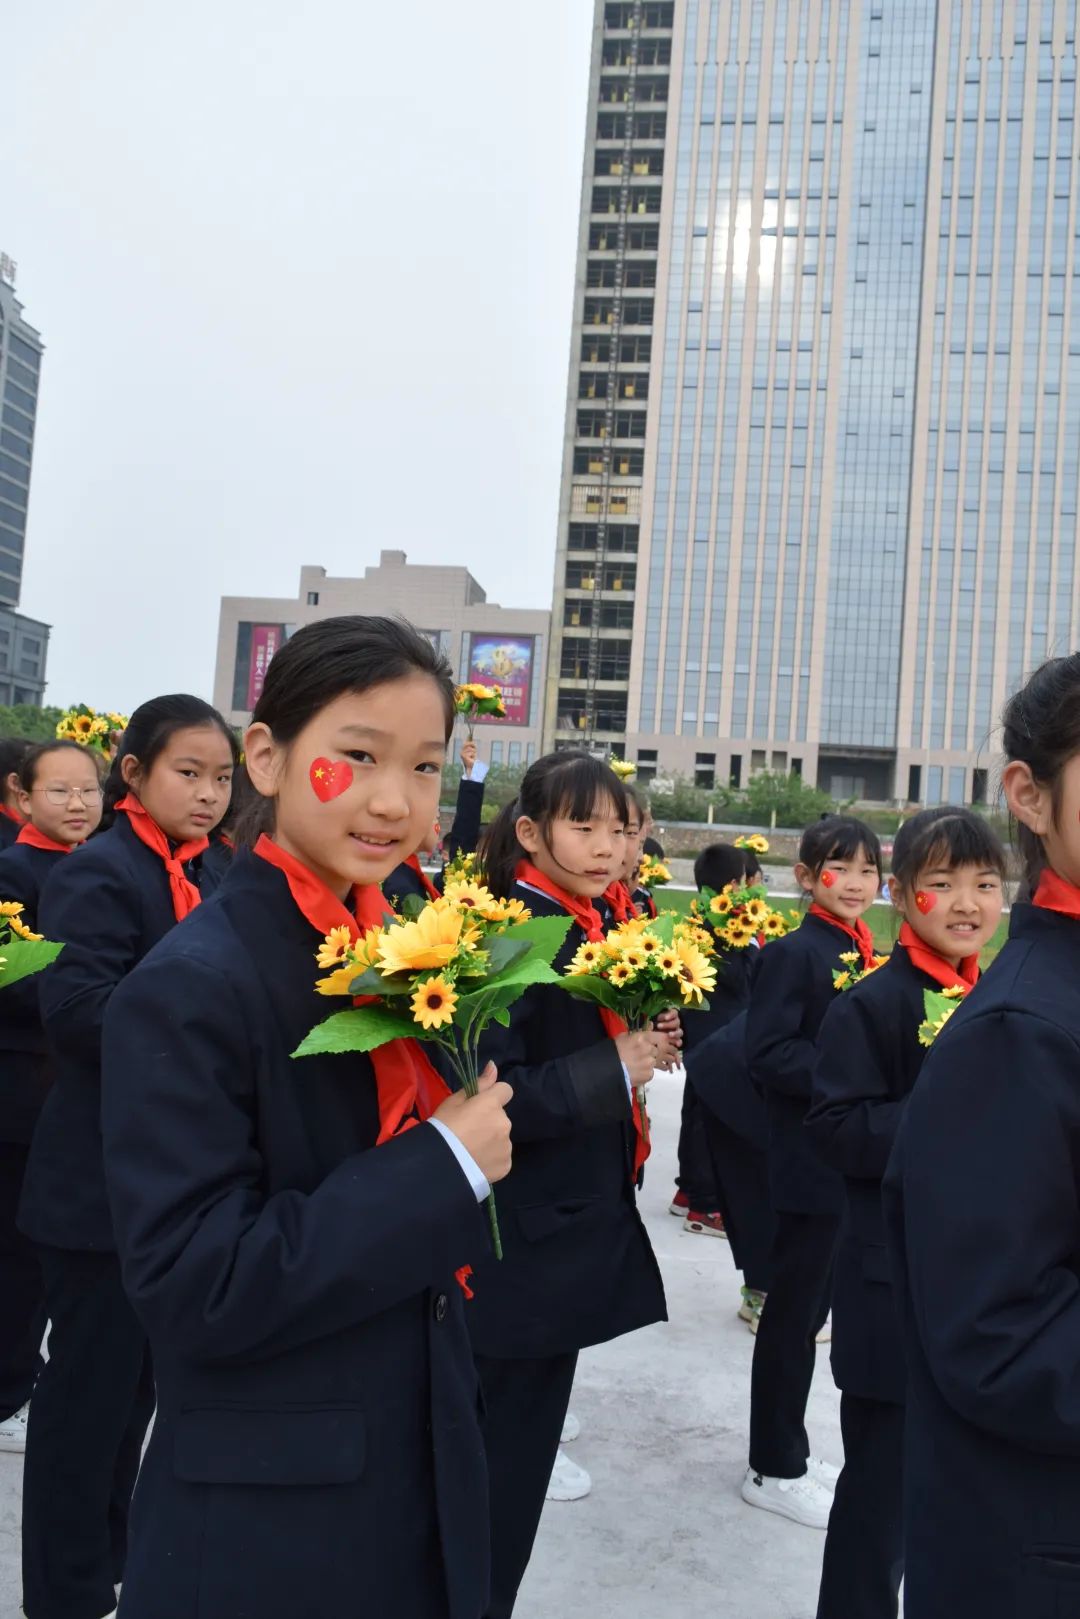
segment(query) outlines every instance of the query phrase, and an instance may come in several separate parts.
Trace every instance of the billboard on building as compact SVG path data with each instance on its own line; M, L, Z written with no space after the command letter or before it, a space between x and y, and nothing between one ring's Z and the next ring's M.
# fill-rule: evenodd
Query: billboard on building
M494 684L500 686L506 713L505 720L479 718L478 723L528 725L530 717L535 641L535 637L475 634L470 637L470 649L467 681L471 683Z
M292 627L281 623L267 624L263 623L241 622L237 628L237 644L233 686L233 709L252 711L261 695L268 666L274 655L288 637Z

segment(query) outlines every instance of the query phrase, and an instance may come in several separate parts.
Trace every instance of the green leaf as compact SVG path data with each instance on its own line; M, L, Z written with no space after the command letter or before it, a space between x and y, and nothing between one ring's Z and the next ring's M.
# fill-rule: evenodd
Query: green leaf
M518 940L526 939L535 947L538 954L549 963L553 961L563 946L573 922L572 917L532 917L529 921L513 925L504 936Z
M378 1005L342 1011L334 1014L311 1030L292 1055L298 1057L316 1054L371 1051L397 1038L424 1038L425 1033L419 1025Z
M678 922L687 919L677 916L675 912L663 911L649 923L648 930L665 946L669 946L673 943L675 926Z
M410 893L404 896L400 902L398 909L400 914L407 920L412 921L416 919L430 902L426 894L422 896ZM388 904L387 911L391 910Z
M605 1007L622 1015L627 1004L627 997L607 981L597 976L583 975L575 975L557 979L561 987L576 998L588 1000Z
M498 1023L504 1028L509 1027L511 1021L509 1011L504 1007L499 1007L493 1013L492 1020Z
M3 960L3 965L0 969L0 989L42 971L54 961L63 948L63 944L47 940L27 940L12 938L8 943L0 947L0 956Z
M410 994L415 986L408 979L399 977L385 977L378 969L370 968L352 980L349 986L349 993L355 995L402 996Z
M523 957L535 947L528 938L522 939L509 932L491 937L487 952L490 962L490 976L493 977Z

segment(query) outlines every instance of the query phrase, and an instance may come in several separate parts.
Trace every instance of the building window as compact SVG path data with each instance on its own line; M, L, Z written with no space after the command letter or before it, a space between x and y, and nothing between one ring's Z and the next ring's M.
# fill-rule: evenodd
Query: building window
M493 740L491 744L490 757L490 763L493 765L501 765L503 761L503 744L502 740Z
M974 768L972 775L972 804L978 806L986 806L988 799L988 771L984 768Z
M695 760L695 786L709 791L715 787L716 763L716 754L697 753Z
M729 781L732 788L740 790L741 784L743 759L741 754L732 754L730 759L729 774Z
M922 779L922 767L916 764L909 766L907 801L911 803L917 803L921 801Z
M507 761L510 766L515 766L520 765L521 761L522 744L518 741L512 741L508 743Z
M311 606L315 606L319 604L319 591L307 591L307 604Z

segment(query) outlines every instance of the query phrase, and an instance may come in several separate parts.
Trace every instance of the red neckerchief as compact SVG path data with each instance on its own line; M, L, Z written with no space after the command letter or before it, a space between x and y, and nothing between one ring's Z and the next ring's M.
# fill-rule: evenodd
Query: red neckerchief
M1042 872L1034 895L1031 902L1035 907L1048 910L1080 920L1080 890L1060 877L1047 867Z
M852 925L839 918L815 902L809 908L808 914L829 923L846 934L853 940L861 955L864 969L869 969L875 956L873 934L861 917Z
M901 926L898 941L907 951L912 965L933 979L945 990L960 990L965 997L979 979L979 963L977 953L964 957L955 969L941 956L922 941L906 920Z
M201 901L200 889L186 876L183 867L185 862L204 852L210 843L206 835L180 844L173 850L165 833L145 810L139 800L129 793L116 804L116 811L127 813L133 833L162 860L168 875L175 918L180 921L187 917Z
M416 1039L396 1039L370 1052L377 1087L380 1127L377 1145L428 1119L451 1093ZM255 844L254 853L283 872L296 907L322 938L337 927L347 926L354 941L363 933L384 925L389 908L378 885L356 885L351 892L356 911L351 911L309 869L263 834ZM356 1004L365 1004L365 998L359 997Z
M24 844L44 851L63 853L70 853L74 845L59 842L49 838L32 824L28 822L23 824L16 840L16 844Z
M590 943L603 943L605 936L602 917L591 901L586 897L572 895L552 881L528 860L518 861L515 873L516 880L532 887L552 899L571 915ZM634 1174L635 1180L651 1151L643 1108L638 1089L634 1087L632 1110L635 1133ZM608 1008L598 1007L605 1034L614 1039L628 1030L625 1021Z
M636 919L638 912L627 884L621 881L615 881L605 891L603 897L610 906L616 923L621 924Z
M429 898L433 900L440 898L438 890L422 868L417 854L413 854L403 863L416 874Z
M0 806L0 814L21 827L25 824L23 817L10 807L5 804Z

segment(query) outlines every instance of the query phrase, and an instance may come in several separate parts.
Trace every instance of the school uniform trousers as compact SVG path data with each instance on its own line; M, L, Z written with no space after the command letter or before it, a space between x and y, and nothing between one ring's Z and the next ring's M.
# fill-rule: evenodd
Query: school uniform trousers
M727 1027L749 1004L751 957L758 951L733 951L718 943L717 986L709 997L709 1010L683 1012L681 1016L684 1038L683 1055L687 1073L682 1106L678 1151L679 1171L676 1181L695 1211L723 1210L724 1195L715 1148L716 1116L705 1106L697 1085L690 1078L691 1065L701 1075L705 1066L694 1062L695 1053L717 1032Z
M831 973L851 943L850 935L809 914L796 932L771 943L762 953L755 974L747 1020L747 1056L751 1077L765 1097L769 1120L769 1185L775 1219L768 1294L755 1342L751 1384L750 1465L757 1474L785 1478L802 1477L810 1453L804 1416L816 1358L816 1337L830 1309L833 1260L843 1202L842 1179L819 1160L803 1124L810 1100L819 1027L836 994Z
M145 1335L122 1290L105 1184L100 1125L100 1052L104 1013L117 984L176 922L167 877L161 860L138 840L122 814L114 826L56 865L43 887L38 929L65 947L40 984L40 999L53 1076L31 1144L19 1214L20 1229L39 1246L50 1323L49 1357L36 1386L29 1419L23 1490L23 1605L29 1619L95 1619L107 1611L124 1572L129 1507L143 1441L154 1407L153 1375Z
M30 1140L49 1082L48 1061L38 1002L39 976L14 983L0 991L0 1298L0 1421L5 1421L28 1403L42 1363L40 1351L46 1325L43 1278L35 1245L18 1229L17 1218ZM17 843L0 852L0 900L21 902L24 922L35 929L41 885L54 864L68 855Z
M486 1216L453 1152L433 1125L416 1125L380 1146L378 1098L371 1058L351 1052L292 1059L305 1033L341 1006L314 993L314 957L322 936L296 908L281 870L242 850L219 891L155 949L117 991L105 1017L102 1115L106 1172L125 1286L153 1345L159 1409L135 1495L121 1619L482 1619L488 1592L487 1478L479 1422L479 1391L456 1273L488 1245Z
M480 1044L482 1061L492 1060L515 1092L510 1109L514 1148L513 1168L496 1193L505 1259L484 1258L476 1267L475 1295L466 1313L485 1399L484 1429L491 1483L492 1593L486 1619L509 1619L529 1560L569 1399L578 1352L667 1317L661 1276L636 1205L633 1181L633 1135L629 1092L615 1043L605 1036L598 1011L554 986L536 986L511 1009L509 1029L493 1024ZM512 892L536 915L564 916L558 903L520 884ZM554 965L565 966L583 939L575 924Z
M905 1436L905 1613L908 1619L1070 1619L1080 1611L1080 1380L1076 1374L1080 1328L1080 1011L1080 921L1020 903L1011 911L1009 939L999 956L934 1042L906 1109L883 1186L886 1231L904 1331L908 1384Z
M902 1116L927 1054L917 1037L924 1015L924 991L940 987L913 964L906 949L898 945L886 965L834 1000L822 1023L807 1132L824 1162L844 1177L846 1204L837 1256L833 1296L832 1371L840 1392L844 1460L827 1532L817 1619L896 1619L903 1568L903 1437L906 1376L900 1326L891 1283L880 1189Z

